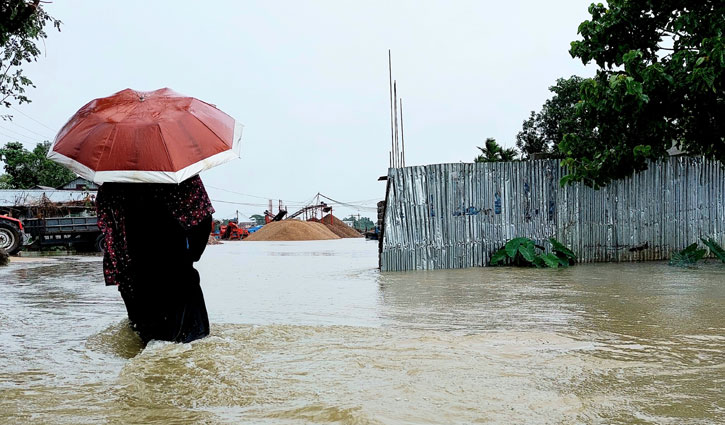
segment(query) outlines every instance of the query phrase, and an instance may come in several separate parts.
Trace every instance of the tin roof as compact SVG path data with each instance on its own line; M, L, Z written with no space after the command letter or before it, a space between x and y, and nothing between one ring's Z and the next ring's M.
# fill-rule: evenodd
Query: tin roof
M45 198L49 201L55 203L66 203L84 201L89 195L95 199L96 191L66 190L57 190L29 189L27 190L0 190L0 206L8 207L13 206L29 206L36 205Z

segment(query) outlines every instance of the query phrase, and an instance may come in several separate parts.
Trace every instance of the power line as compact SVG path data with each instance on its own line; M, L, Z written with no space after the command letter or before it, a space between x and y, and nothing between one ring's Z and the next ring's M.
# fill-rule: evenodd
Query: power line
M211 188L227 192L236 194L242 196L268 200L271 199L278 199L271 196L267 197L252 195L239 192L210 185L206 184L204 186ZM283 201L287 203L291 203L296 205L298 204L302 205L306 203L303 201L296 201L281 199Z
M377 208L375 207L368 207L357 205L355 205L335 200L331 198L321 194L319 194L319 196L340 205L346 206L350 208L361 210L375 210L376 212Z
M11 106L12 108L13 109L30 119L35 122L50 130L54 132L58 131L57 130L50 127L35 119L29 115L20 110L13 106Z
M236 205L240 205L258 207L263 207L267 205L265 204L260 204L246 203L230 201L214 199L211 199L211 201L216 202L231 204Z
M16 131L3 126L0 126L0 128L18 135L22 137L27 138L33 137L34 136L29 136L27 135ZM33 140L35 139L30 139Z
M12 136L5 133L0 132L0 135L7 137L10 139L13 139L21 142L30 143L40 143L40 141L34 140L29 140L25 137L27 136L23 136L22 140L16 136Z
M12 123L21 128L32 133L45 138L47 139L51 139L54 137L50 137L46 135L36 132L21 125L16 123L15 121L10 121L8 122Z
M218 202L237 205L240 205L256 207L261 207L263 208L268 206L267 204L255 203L236 202L234 201L220 200L212 199L213 202ZM294 203L284 203L285 207L286 206L290 207L305 206L310 204Z

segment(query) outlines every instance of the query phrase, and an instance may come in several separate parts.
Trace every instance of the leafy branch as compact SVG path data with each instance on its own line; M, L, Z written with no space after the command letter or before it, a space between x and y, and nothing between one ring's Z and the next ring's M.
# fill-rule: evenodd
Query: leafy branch
M36 61L41 52L37 44L48 37L44 29L48 23L60 32L61 21L50 16L43 9L39 0L28 2L24 0L4 0L0 6L0 69L2 73L0 77L0 104L10 108L12 99L20 104L31 102L25 94L25 87L35 87L32 81L24 75L22 68L23 64Z

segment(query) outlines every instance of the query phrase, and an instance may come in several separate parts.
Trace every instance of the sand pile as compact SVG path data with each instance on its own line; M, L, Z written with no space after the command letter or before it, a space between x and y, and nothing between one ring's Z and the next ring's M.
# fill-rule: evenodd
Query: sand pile
M284 221L271 222L244 239L246 241L290 241L313 240L321 240L337 239L341 238L331 231L325 226L319 223L296 220L282 220Z
M208 240L207 245L216 245L221 244L213 235L209 235L209 236Z
M319 221L323 224L336 235L342 238L351 238L362 237L362 234L353 228L349 226L342 221L335 217L331 214L325 216Z

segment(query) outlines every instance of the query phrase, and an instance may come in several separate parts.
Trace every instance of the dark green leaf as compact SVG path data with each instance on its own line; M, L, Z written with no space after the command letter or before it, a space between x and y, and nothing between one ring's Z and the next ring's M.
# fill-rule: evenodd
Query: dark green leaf
M490 262L490 265L496 265L500 262L507 258L507 254L505 250L505 249L502 248L492 255Z
M574 261L578 260L576 254L556 239L552 237L549 240L552 245L552 248L555 253L559 253L569 260Z
M711 254L715 256L719 259L725 264L725 250L713 238L709 238L706 240L703 238L701 238L702 242L708 247Z
M535 247L533 243L526 243L519 246L518 250L522 257L529 263L533 263L535 256L536 256Z
M541 268L546 267L546 264L541 256L538 255L534 257L533 265L534 264L537 268Z
M519 237L510 240L506 243L505 248L506 252L510 258L514 258L517 252L520 245L525 242L529 240L529 238Z
M694 264L702 259L707 254L707 250L703 249L698 249L698 243L693 243L681 251L673 253L669 264L673 266L686 267Z
M558 268L560 264L559 259L555 254L551 253L547 254L540 256L541 258L548 267L553 268Z

